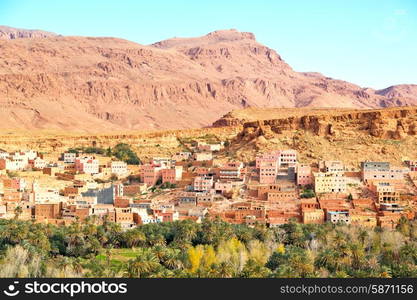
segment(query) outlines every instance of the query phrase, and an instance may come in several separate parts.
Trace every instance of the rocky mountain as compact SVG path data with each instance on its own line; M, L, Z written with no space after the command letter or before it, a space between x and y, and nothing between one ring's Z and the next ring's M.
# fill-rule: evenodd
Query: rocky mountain
M0 26L0 39L4 39L8 40L24 38L44 38L53 36L57 35L54 33L38 30L33 30L21 29L5 26Z
M94 132L206 127L229 111L249 107L331 107L370 108L417 105L416 85L406 85L379 91L363 88L347 82L326 77L318 73L297 73L273 50L257 42L253 34L230 30L214 32L199 38L174 38L146 46L120 39L107 38L50 36L39 38L20 38L0 40L0 107L1 129L51 129Z

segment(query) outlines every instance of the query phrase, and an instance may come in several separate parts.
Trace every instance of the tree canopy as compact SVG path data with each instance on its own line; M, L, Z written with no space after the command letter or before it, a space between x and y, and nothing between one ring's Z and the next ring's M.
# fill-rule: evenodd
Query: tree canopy
M45 225L29 221L9 220L0 220L0 277L198 277L220 278L249 277L417 277L417 223L402 219L395 230L389 230L378 228L373 229L338 224L306 225L293 222L274 228L267 228L261 224L251 227L226 223L218 219L211 220L205 219L200 224L190 221L179 221L144 225L124 231L118 224L105 221L99 224L97 217L90 217L83 221L66 226Z

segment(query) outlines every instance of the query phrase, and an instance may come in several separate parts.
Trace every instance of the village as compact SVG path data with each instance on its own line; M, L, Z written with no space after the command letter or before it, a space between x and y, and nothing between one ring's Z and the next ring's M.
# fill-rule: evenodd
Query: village
M0 218L24 220L60 225L66 225L93 217L98 222L109 221L119 223L124 230L145 224L186 220L200 222L205 218L219 218L229 223L253 226L260 223L272 227L292 222L307 224L321 224L326 222L352 224L369 227L395 228L401 218L415 219L417 208L417 160L405 160L401 167L393 166L388 162L363 161L359 166L345 166L342 160L324 161L308 164L298 160L297 150L281 149L257 154L253 162L248 163L232 160L217 159L217 155L224 149L224 142L213 143L197 142L190 146L190 151L179 152L170 157L155 157L149 161L133 165L103 154L68 151L58 156L48 156L33 150L23 150L14 152L0 151Z

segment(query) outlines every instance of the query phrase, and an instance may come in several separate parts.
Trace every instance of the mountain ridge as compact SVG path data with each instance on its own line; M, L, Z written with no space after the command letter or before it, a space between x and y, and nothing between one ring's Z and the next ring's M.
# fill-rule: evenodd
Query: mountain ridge
M0 25L0 39L4 39L9 40L13 39L30 38L44 38L53 36L57 35L54 33L40 30L13 28L14 27L4 26Z
M395 86L382 90L363 88L345 81L332 79L317 73L296 72L272 49L257 42L254 34L230 30L219 30L198 38L173 38L149 45L142 45L118 38L49 36L40 38L23 38L8 40L0 40L0 49L3 55L0 59L0 104L3 108L0 115L6 121L0 127L4 129L54 129L94 131L179 129L208 126L231 110L249 107L331 107L374 108L417 104L417 92L414 85Z

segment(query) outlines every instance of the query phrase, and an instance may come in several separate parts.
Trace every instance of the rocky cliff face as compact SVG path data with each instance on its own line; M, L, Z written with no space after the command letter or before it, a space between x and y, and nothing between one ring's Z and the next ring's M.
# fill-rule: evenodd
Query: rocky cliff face
M362 88L346 82L325 77L317 73L297 73L273 50L257 42L253 34L239 32L235 30L217 31L202 37L186 39L176 38L145 46L124 40L112 38L65 37L32 32L13 33L9 28L9 39L0 41L0 120L0 129L56 129L69 131L102 132L126 130L151 130L206 127L229 111L249 107L336 107L369 108L417 104L417 95L412 88L406 95Z
M261 136L268 138L272 137L277 134L283 134L290 131L307 131L312 133L317 136L328 137L341 137L345 132L352 131L359 131L378 138L385 139L399 140L407 136L417 136L417 107L408 107L406 108L396 108L380 110L366 110L360 111L354 110L350 110L336 112L330 111L317 111L304 115L291 116L274 119L262 120L242 123L243 128L236 140L249 140L257 138ZM229 121L224 121L214 122L218 124ZM237 120L232 121L237 123Z

